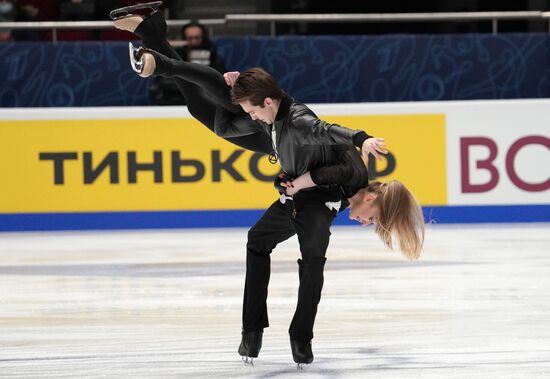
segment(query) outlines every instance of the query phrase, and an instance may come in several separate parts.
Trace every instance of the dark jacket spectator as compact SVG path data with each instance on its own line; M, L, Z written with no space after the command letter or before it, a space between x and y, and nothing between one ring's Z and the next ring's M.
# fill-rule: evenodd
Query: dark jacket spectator
M218 56L214 45L210 40L207 32L204 26L196 22L191 22L183 27L182 32L184 39L187 43L184 49L185 51L185 56L181 58L187 61L208 65L213 68L222 73L225 72L225 67L223 61Z
M201 24L196 22L192 22L182 27L182 36L184 40L184 46L174 47L177 52L185 61L208 65L213 68L222 73L226 71L223 60L218 56L215 46L210 40L206 28ZM186 103L184 98L172 78L166 78L158 76L152 80L149 90L152 103L158 105L181 105Z
M26 1L8 0L0 0L0 22L10 22L14 21L18 22L31 21L38 21L39 9L31 4L26 4ZM23 41L40 40L41 36L40 32L33 30L0 30L0 41Z

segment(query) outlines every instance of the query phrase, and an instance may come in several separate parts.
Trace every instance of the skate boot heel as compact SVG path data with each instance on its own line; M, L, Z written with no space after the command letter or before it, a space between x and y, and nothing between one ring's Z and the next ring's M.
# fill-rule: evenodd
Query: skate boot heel
M242 331L242 337L241 342L238 351L239 355L243 357L243 363L253 365L253 358L257 358L261 349L262 341L263 331L254 331L248 332Z
M302 370L305 364L311 364L314 359L313 355L310 341L304 341L290 340L290 343L294 362L297 363L297 369Z
M172 66L171 59L153 50L145 48L142 46L136 48L131 41L129 44L129 53L131 68L142 77L146 78L152 75L162 75L170 78L173 74L171 68Z

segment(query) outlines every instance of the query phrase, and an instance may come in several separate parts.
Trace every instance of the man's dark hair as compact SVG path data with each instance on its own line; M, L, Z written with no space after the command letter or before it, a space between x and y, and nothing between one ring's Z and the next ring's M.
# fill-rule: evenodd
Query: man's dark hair
M281 100L283 96L283 91L272 76L260 67L253 67L241 73L231 91L231 96L233 104L237 104L248 100L254 106L263 106L265 98L269 97L275 100Z

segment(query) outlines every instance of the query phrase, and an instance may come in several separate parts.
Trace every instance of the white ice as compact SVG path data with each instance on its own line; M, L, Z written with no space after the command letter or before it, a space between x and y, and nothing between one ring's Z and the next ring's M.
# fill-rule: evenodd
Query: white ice
M262 350L253 368L243 365L237 353L240 336L240 322L244 274L246 229L29 233L0 233L0 378L72 378L95 377L122 378L256 377L345 378L550 378L550 224L517 225L433 226L428 229L424 254L418 262L408 262L398 254L386 251L371 229L358 227L334 227L325 272L325 285L316 323L313 344L315 361L302 372L297 371L290 352L287 330L296 303L298 246L295 237L279 246L272 256L272 272L269 295L270 328L265 330Z

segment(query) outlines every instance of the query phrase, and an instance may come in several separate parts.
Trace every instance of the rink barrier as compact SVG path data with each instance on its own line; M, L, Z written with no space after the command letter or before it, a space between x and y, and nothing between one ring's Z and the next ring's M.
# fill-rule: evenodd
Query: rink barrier
M77 109L55 113L51 110L20 113L22 119L0 121L0 172L4 173L3 195L0 199L0 213L46 213L220 210L266 209L277 197L272 181L280 170L279 165L269 163L268 158L242 149L218 137L184 112L184 107L163 108L155 107L138 110L130 108L113 108ZM387 158L383 161L369 160L370 172L373 176L402 180L408 184L423 204L444 205L446 201L445 159L432 159L433 155L445 157L445 119L443 115L422 113L413 115L379 115L345 114L327 115L324 119L355 129L363 129L374 135L383 135L391 144ZM37 119L29 119L29 114L34 114ZM15 145L9 141L25 141ZM4 112L14 117L16 112Z
M184 107L143 108L27 109L0 110L0 170L3 176L0 200L0 231L251 226L277 197L271 179L278 168L224 141L193 120ZM550 129L550 100L527 100L400 103L310 104L311 108L323 119L386 138L390 154L381 162L369 161L369 173L383 181L396 179L405 183L424 207L427 221L437 223L550 222ZM344 214L337 219L337 224L351 224Z
M0 214L0 232L19 231L94 230L147 229L200 228L250 227L263 215L265 210L213 211L175 211L153 212L115 212L81 213L25 214ZM550 204L541 205L507 206L454 206L424 207L423 211L426 222L430 224L499 223L550 222ZM359 225L349 218L349 209L338 214L333 225Z
M550 98L550 33L528 33L491 35L470 34L422 35L340 36L220 37L215 40L219 53L229 70L242 71L254 66L265 67L288 93L306 103L366 102L542 98ZM4 61L0 68L0 107L61 107L128 106L151 105L151 97L148 91L150 81L137 76L128 65L128 42L85 42L36 43L3 43L0 49Z

